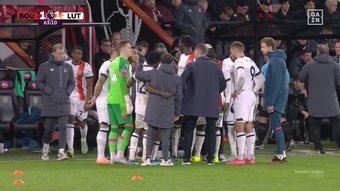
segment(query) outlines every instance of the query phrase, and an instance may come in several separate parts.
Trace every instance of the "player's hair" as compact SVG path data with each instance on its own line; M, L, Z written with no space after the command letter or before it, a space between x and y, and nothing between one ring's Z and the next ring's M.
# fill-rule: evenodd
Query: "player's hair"
M73 52L75 50L80 50L83 54L83 48L80 46L76 46L74 47L73 47L71 52Z
M174 61L174 57L169 53L164 53L161 57L161 62L164 64L170 64Z
M147 41L138 41L136 44L136 46L139 52L140 51L142 50L142 46L143 47L149 48L149 45Z
M124 40L120 42L117 47L118 52L120 52L121 49L125 46L131 42Z
M56 50L61 49L61 50L65 50L65 48L63 44L59 43L55 44L52 46L52 52L56 52Z
M207 46L203 43L199 43L201 44L197 44L195 47L195 50L199 50L201 54L206 55L208 51L208 50Z
M156 43L153 47L153 50L155 50L159 48L167 49L166 48L166 47L164 43L158 42L160 43Z
M329 48L328 44L319 44L317 48L318 54L329 54Z
M233 48L239 50L240 52L244 52L245 50L245 48L242 42L238 41L235 41L231 43L230 48Z
M146 61L148 65L153 65L158 64L161 60L161 56L163 55L159 52L155 51L152 51L148 53L145 57Z
M275 52L276 48L275 41L273 38L269 37L264 37L266 38L261 39L260 44L264 43L265 44L267 45L265 46L271 47L272 47L272 48Z
M307 48L303 50L302 50L301 54L303 55L307 53L312 53L312 50L308 48Z
M189 35L182 35L180 38L180 42L186 46L187 47L193 47L194 45L194 43L192 37Z
M111 43L111 40L109 39L102 39L100 43L100 45L102 45L107 42L110 43Z

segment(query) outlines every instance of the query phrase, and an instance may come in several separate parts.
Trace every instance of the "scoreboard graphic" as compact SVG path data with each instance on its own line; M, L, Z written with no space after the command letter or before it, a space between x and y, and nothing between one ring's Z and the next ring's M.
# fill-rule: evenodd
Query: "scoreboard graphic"
M63 21L70 20L83 20L84 18L84 13L82 12L66 12L49 10L47 12L43 11L39 12L40 13L34 12L21 12L17 13L17 17L16 17L18 21L23 20L32 20L37 21L40 26L61 26Z

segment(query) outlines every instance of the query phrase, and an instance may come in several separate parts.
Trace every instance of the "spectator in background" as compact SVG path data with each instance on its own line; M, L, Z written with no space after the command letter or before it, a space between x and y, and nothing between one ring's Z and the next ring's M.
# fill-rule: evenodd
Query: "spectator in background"
M236 7L236 0L208 0L209 4L209 10L214 18L218 17L218 16L223 10L225 6L234 7Z
M273 18L273 14L271 8L272 4L271 0L260 0L260 3L257 8L257 17L259 21L271 21Z
M155 0L143 0L143 6L142 8L146 14L162 27L165 30L170 34L171 34L171 25L176 22L174 21L176 20L174 15L165 7L161 5L157 5Z
M65 47L61 44L56 44L52 46L52 54L47 62L40 65L37 76L37 85L39 89L42 93L42 100L41 117L45 117L45 129L44 133L43 138L42 160L49 160L50 144L52 138L52 134L55 129L55 126L58 125L60 134L59 145L58 160L63 160L68 159L65 150L67 135L66 131L68 119L71 113L70 102L70 95L75 87L75 83L74 78L73 71L71 66L65 63Z
M325 2L324 13L324 17L323 17L325 21L335 20L339 20L340 18L340 13L337 9L338 4L338 0L326 0Z
M296 12L294 16L295 21L296 20L300 20L307 21L308 16L306 15L308 14L307 11L309 9L315 9L315 2L316 4L315 0L305 0L305 2L304 9L301 10Z
M317 44L315 40L299 39L296 40L291 43L291 44L288 55L290 56L290 60L295 59L293 58L300 54L305 49L309 49L313 54L314 55L316 54Z
M110 59L110 55L112 51L112 44L110 40L108 39L103 39L100 43L100 49L94 56L94 60L93 60L95 71L95 75L98 75L99 70L103 62L104 62Z
M171 0L169 8L169 11L175 16L176 16L180 6L181 6L182 2L182 0Z
M285 21L292 20L292 16L290 12L290 0L280 0L281 7L280 8L278 12L274 14L274 18L272 18L276 21Z
M176 27L180 28L181 29L183 34L187 34L192 36L193 40L196 44L205 42L205 32L208 27L207 19L203 10L199 4L198 5L198 0L183 0L183 2L178 11L176 18Z
M340 148L340 110L338 101L336 93L336 87L340 85L340 65L334 62L329 54L329 47L323 43L318 46L318 55L313 59L316 61L311 63L305 66L302 71L298 78L300 82L304 83L307 89L308 101L308 106L309 114L311 117L311 129L314 146L316 152L321 154L325 154L321 141L320 136L320 132L321 122L322 118L327 118L330 120L333 130L338 148Z
M180 6L181 6L182 2L182 0L171 0L169 7L169 11L176 17L178 11ZM180 33L181 29L177 27L174 24L172 27L172 35L175 36L180 36Z
M122 37L120 32L116 31L115 30L112 34L112 47L116 48L120 43L122 41Z
M307 49L306 49L302 51L302 53L294 58L289 65L289 73L292 77L297 75L301 72L303 68L307 63L311 63L313 61L312 54L311 50Z
M246 0L241 0L237 2L236 11L235 11L233 16L231 20L234 21L253 21L254 19L249 12L250 6Z
M338 40L335 45L335 56L333 56L333 60L337 63L340 64L340 41Z
M168 53L167 48L164 43L158 42L160 43L156 43L153 48L153 51L161 52L163 55L163 53L167 53L167 51Z

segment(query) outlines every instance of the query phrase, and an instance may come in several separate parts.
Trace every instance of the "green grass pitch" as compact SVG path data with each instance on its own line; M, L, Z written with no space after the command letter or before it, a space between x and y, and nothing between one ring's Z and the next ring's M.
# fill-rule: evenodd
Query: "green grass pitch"
M14 190L23 191L29 190L36 191L111 191L111 190L128 191L167 191L206 191L275 191L293 191L298 190L305 191L336 191L340 190L340 183L339 179L340 167L340 154L335 152L334 148L330 148L329 154L323 155L316 155L309 152L312 146L303 146L295 148L292 152L288 153L288 163L271 165L266 163L273 155L274 145L268 145L265 150L257 151L257 164L253 165L235 166L229 166L222 163L212 166L207 166L205 162L192 164L191 166L182 166L179 161L172 167L163 167L159 166L149 167L118 165L98 165L95 163L96 151L92 150L86 156L76 152L76 160L56 161L56 152L53 152L51 160L47 162L40 161L40 155L29 151L13 150L9 153L0 155L0 191L10 191ZM24 184L18 185L12 183L17 179L24 180ZM144 179L140 181L135 181L131 180L133 176L140 176ZM25 173L22 175L13 175L14 170L21 170Z

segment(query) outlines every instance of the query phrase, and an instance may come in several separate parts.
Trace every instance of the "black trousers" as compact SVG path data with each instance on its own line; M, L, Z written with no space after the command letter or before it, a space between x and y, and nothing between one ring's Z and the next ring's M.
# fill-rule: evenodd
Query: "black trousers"
M190 161L192 153L191 152L192 143L193 137L193 132L196 127L196 123L198 118L198 116L184 116L183 124L184 132L184 161ZM216 122L217 118L212 118L206 117L206 123L207 123L206 127L205 132L207 147L208 156L207 157L208 162L212 162L213 160L216 142L216 128L215 130Z
M314 145L314 148L317 149L322 150L323 148L321 141L320 134L321 120L324 118L315 117L311 117L310 122L312 137ZM333 135L336 141L338 148L340 148L340 113L339 115L332 117L328 117L328 118L330 121L333 131Z

